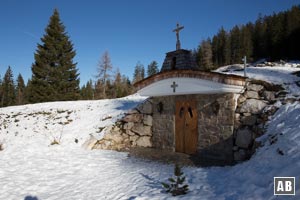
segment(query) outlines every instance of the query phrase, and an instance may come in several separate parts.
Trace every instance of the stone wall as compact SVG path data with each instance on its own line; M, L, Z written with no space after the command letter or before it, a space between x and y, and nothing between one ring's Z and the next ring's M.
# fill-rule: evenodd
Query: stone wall
M224 164L231 164L234 162L239 162L250 158L257 146L255 139L264 133L264 126L268 119L277 109L273 104L285 95L281 87L268 84L266 82L251 80L247 85L243 94L221 94L189 95L154 97L148 99L134 109L126 113L124 117L113 125L108 127L103 130L105 134L103 138L99 140L92 138L83 145L90 149L101 149L124 150L136 147L152 147L158 149L162 149L175 151L175 107L176 101L184 101L193 99L197 102L198 124L198 140L197 153L194 159L206 162L205 160L217 160Z
M276 85L272 85L268 83L260 81L253 80L247 83L246 89L244 93L240 95L237 102L238 104L237 108L235 112L235 120L234 143L233 153L234 155L234 161L238 162L243 161L249 159L254 152L258 145L255 141L256 138L260 136L264 133L265 124L268 120L268 117L272 115L277 111L277 107L273 105L278 100L285 96L285 94L282 87Z
M153 132L152 143L154 148L171 149L169 150L175 151L175 101L187 101L193 99L197 102L198 124L198 154L207 158L232 161L233 158L232 153L233 144L232 139L234 127L234 117L236 105L235 96L234 94L211 94L209 95L192 95L170 96L158 97L152 98L153 108L153 118L155 119L153 122ZM158 108L162 107L162 109Z
M124 117L113 125L107 127L103 130L104 136L102 139L98 140L92 137L84 144L84 147L88 149L99 149L120 150L118 151L126 150L133 147L152 147L152 143L151 138L153 136L152 131L152 125L153 121L152 114L152 106L151 101L147 100L134 109L127 112Z

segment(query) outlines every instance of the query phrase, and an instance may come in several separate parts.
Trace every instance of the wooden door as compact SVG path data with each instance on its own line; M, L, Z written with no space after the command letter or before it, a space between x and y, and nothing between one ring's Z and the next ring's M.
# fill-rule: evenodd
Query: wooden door
M180 152L188 154L192 154L196 152L198 141L197 113L196 102L194 101L177 101L176 104L175 128L175 148L176 152Z

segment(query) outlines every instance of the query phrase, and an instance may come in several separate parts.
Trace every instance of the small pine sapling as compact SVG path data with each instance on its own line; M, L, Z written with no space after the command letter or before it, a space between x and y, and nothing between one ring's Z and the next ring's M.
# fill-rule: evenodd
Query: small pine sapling
M170 193L174 196L183 195L187 193L189 189L187 184L184 184L185 180L185 177L182 171L180 166L176 164L174 168L174 172L175 178L172 177L167 180L171 183L166 183L162 182L162 186L164 187L166 192L169 193Z

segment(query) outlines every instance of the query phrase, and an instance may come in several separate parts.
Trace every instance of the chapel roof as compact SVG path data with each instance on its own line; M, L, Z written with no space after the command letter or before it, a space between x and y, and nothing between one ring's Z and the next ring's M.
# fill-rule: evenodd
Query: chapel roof
M162 80L170 78L190 78L201 79L224 84L239 86L244 86L246 82L246 77L244 77L236 75L231 75L223 74L215 72L209 72L190 70L171 70L169 71L163 71L157 74L151 76L147 78L135 83L134 86L139 90L149 85Z

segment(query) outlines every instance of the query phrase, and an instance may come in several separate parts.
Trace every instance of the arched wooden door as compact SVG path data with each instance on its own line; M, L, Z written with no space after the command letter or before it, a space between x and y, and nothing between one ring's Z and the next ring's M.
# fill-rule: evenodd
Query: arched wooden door
M192 154L196 152L197 148L198 140L197 113L196 102L194 101L177 101L176 104L175 128L175 148L176 152L180 152L188 154Z

